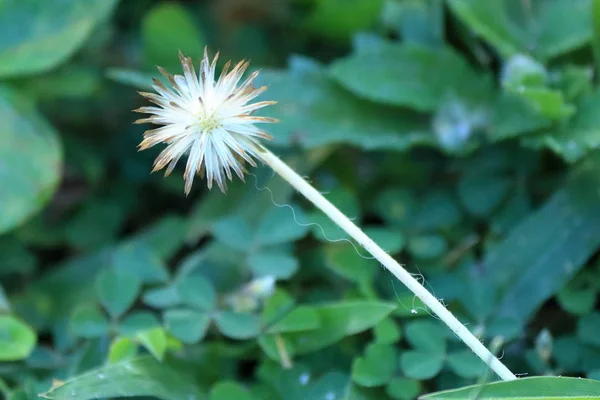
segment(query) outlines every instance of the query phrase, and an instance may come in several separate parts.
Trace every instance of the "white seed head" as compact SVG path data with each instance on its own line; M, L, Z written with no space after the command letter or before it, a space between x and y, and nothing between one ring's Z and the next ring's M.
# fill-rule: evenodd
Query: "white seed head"
M200 73L196 75L191 59L178 53L183 69L183 75L171 75L159 66L159 71L169 81L171 89L155 78L153 88L157 93L139 93L157 106L142 107L133 111L150 114L148 118L139 119L134 123L151 123L163 126L145 132L143 140L139 146L141 151L163 142L168 145L155 160L153 172L166 167L165 177L170 174L181 157L187 153L188 157L184 175L186 196L190 191L196 174L205 175L210 190L214 180L222 192L226 192L226 178L232 179L232 171L244 181L244 161L255 167L254 159L262 149L259 139L271 139L270 135L255 126L255 124L277 122L275 119L251 115L254 111L276 103L272 101L264 101L247 104L267 89L266 86L255 88L252 81L258 76L258 71L252 73L240 84L242 76L250 64L242 60L230 70L231 62L226 63L219 77L215 81L215 72L218 54L210 62L206 49L200 65Z

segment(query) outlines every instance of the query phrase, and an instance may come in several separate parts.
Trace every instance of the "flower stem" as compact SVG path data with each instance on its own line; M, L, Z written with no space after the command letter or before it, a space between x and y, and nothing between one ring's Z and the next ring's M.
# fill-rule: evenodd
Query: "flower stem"
M303 195L362 246L405 285L432 311L483 361L502 379L506 381L516 379L515 375L497 358L449 311L407 271L387 253L382 249L330 202L285 163L265 148L259 155L265 163Z

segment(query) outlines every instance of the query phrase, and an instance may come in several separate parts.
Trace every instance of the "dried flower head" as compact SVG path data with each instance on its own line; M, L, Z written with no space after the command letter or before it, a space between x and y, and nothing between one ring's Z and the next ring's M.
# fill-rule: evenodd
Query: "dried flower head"
M139 146L141 151L162 142L168 145L155 160L153 172L161 169L168 165L164 176L170 175L181 156L187 154L188 158L184 175L186 196L190 192L195 174L206 175L209 190L214 180L220 189L225 193L227 186L225 177L232 179L232 170L244 181L244 161L255 167L254 159L262 148L258 139L271 139L270 135L254 125L258 123L278 122L274 119L251 115L255 110L276 103L270 100L247 104L266 90L266 86L255 88L253 82L259 71L253 72L242 84L238 84L250 63L241 60L230 72L231 62L227 62L216 82L215 73L218 53L211 62L205 49L198 77L196 74L191 59L178 53L183 69L183 76L177 75L173 76L159 66L159 71L170 83L173 88L169 88L155 78L153 87L158 94L152 93L140 92L142 96L158 106L142 107L133 111L152 114L149 118L138 119L135 123L152 123L164 126L144 132L143 140Z

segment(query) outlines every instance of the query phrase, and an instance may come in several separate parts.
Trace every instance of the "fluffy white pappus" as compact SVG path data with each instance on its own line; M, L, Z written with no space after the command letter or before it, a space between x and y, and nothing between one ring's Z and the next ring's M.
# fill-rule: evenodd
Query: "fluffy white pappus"
M159 66L159 71L170 83L171 89L157 79L153 80L155 93L140 92L141 95L157 106L140 107L134 111L152 115L146 118L138 119L135 123L154 123L162 127L146 131L138 149L143 150L164 142L167 146L156 159L152 173L166 167L165 176L170 174L182 156L188 155L184 176L186 196L190 193L195 175L206 176L208 188L212 188L213 180L224 194L227 188L227 178L232 181L232 171L243 181L245 171L244 162L256 167L255 159L262 150L260 139L272 139L269 134L259 128L254 124L278 122L276 119L251 115L257 109L277 103L273 101L250 102L266 90L266 86L256 88L253 83L259 71L252 72L240 85L243 75L250 63L242 60L231 69L231 61L225 64L219 77L215 81L215 71L218 58L218 53L211 62L205 49L197 76L191 60L179 53L184 75L172 75Z

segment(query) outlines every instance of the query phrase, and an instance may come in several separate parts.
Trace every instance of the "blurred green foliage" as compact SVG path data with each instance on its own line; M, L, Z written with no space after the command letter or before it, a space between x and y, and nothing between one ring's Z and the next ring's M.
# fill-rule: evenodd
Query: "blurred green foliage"
M544 394L600 397L600 327L597 305L600 288L600 96L597 79L600 63L600 0L120 0L0 0L0 363L0 393L10 400L35 399L40 392L53 399L83 399L137 396L168 399L365 400L376 399L409 400L431 392L426 398L508 398ZM180 173L164 179L149 173L155 152L136 153L143 129L133 124L132 110L144 102L135 90L147 90L158 64L178 73L178 49L198 61L205 46L221 53L221 60L249 58L269 89L263 98L279 102L263 114L282 120L271 128L271 147L410 270L486 343L502 341L497 350L513 373L586 377L590 380L531 378L474 389L465 386L495 380L492 374L412 295L320 213L265 167L252 170L246 184L235 182L226 196L198 185L186 199Z

